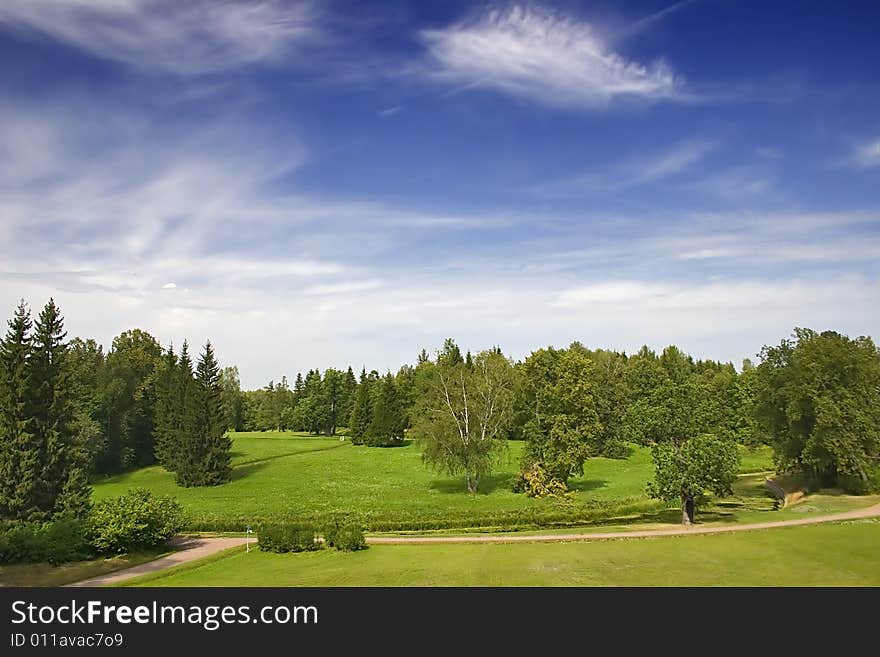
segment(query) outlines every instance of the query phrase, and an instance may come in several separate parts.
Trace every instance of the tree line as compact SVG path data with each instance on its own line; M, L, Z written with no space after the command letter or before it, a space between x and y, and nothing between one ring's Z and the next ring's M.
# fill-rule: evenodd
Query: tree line
M185 341L178 356L170 346L166 351L146 332L136 329L118 335L106 356L95 340L75 338L68 341L60 308L51 298L34 321L24 300L17 306L0 346L0 519L42 521L60 517L83 517L90 507L90 478L157 463L174 472L178 483L184 486L216 485L231 479L230 447L223 407L220 372L210 341L205 345L194 367Z
M333 436L342 428L353 443L389 448L416 439L426 465L464 478L464 488L474 494L505 452L506 440L524 440L523 459L514 488L530 495L565 495L570 478L583 475L586 460L593 457L625 458L631 444L650 446L655 466L650 495L681 502L683 522L691 522L701 495L730 493L737 472L738 445L772 445L778 471L801 474L810 486L839 486L858 493L880 488L880 354L871 339L798 328L778 345L762 348L757 365L746 359L739 371L730 363L694 359L672 345L658 353L646 347L633 354L586 347L577 341L566 348L541 347L517 363L496 347L471 355L449 339L431 356L423 348L414 365L403 365L396 373L329 369L297 374L292 389L285 377L258 390L242 391L237 367L220 368L209 342L194 365L186 341L177 353L139 328L115 337L107 354L94 340L66 339L59 309L51 299L34 323L24 302L17 308L0 347L0 397L3 441L0 445L0 516L35 517L74 510L88 503L88 478L160 463L184 486L218 485L231 478L229 431L293 430Z

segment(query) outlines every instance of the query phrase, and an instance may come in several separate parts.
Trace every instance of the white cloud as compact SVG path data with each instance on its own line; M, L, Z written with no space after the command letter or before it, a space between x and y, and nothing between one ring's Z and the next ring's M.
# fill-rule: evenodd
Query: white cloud
M0 5L0 22L17 27L33 29L99 57L124 63L142 69L162 70L180 74L210 73L255 63L277 61L297 45L315 39L319 34L311 2L281 2L277 0L219 2L212 0L52 0L4 0Z
M856 147L853 157L853 161L855 165L861 168L868 168L880 166L880 138L860 145Z
M654 216L531 215L524 210L446 213L282 192L273 183L279 171L294 171L306 158L291 135L266 134L235 114L192 126L184 139L169 126L110 108L115 119L92 131L76 117L86 114L73 102L44 107L3 107L0 125L27 125L53 157L33 160L25 173L0 179L0 321L22 296L37 307L53 294L65 313L69 334L96 338L106 346L122 330L140 326L165 343L213 341L223 363L240 365L244 386L253 387L315 367L396 368L451 336L473 351L498 343L517 359L538 346L581 340L586 344L635 351L644 341L658 348L674 341L695 355L738 360L781 338L797 324L867 334L880 322L877 278L844 276L860 262L869 273L880 252L880 211L817 213ZM767 272L766 267L802 262L823 264L812 280L801 275L814 267ZM649 174L663 181L676 169L660 156ZM547 234L556 238L549 246L539 240ZM173 279L174 293L162 288Z
M378 113L381 117L385 118L393 116L403 111L404 107L401 105L396 105L389 107L382 110Z
M677 98L682 82L662 60L645 66L612 51L600 34L588 23L561 16L540 8L514 7L507 11L493 10L475 20L462 22L443 29L422 31L421 36L434 63L433 75L456 83L497 89L550 106L591 108L605 106L617 99L630 98L652 100Z
M371 280L355 281L346 281L337 283L316 285L306 289L304 293L310 295L333 295L357 293L375 289L381 286L382 282L378 280L372 279Z
M162 287L162 289L174 289L178 286L174 283L170 282L165 284Z

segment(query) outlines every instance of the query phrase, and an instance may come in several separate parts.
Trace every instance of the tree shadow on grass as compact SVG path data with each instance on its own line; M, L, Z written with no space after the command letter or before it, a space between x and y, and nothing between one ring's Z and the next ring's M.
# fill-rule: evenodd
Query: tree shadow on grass
M569 481L568 487L570 491L584 492L606 487L610 483L606 480L595 479L593 480L589 480Z
M235 466L232 471L231 481L235 481L252 475L265 468L270 463L266 460L262 461L253 462Z
M506 474L498 474L485 476L480 481L477 495L489 494L497 490L502 489L511 490L511 483L512 475L508 473ZM433 480L429 485L430 489L443 493L452 494L467 494L465 479L463 476L454 478Z

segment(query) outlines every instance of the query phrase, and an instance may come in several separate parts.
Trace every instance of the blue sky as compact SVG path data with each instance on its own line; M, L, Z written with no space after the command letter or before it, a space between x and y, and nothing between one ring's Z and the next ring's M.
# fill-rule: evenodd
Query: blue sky
M224 364L237 364L247 388L314 367L395 368L452 335L473 351L499 343L515 359L540 346L572 342L628 350L675 343L696 356L739 361L801 326L877 336L880 314L880 45L878 4L748 1L489 3L98 0L4 0L0 8L0 302L9 316L20 296L39 306L52 294L65 310L70 334L94 337L105 344L126 327L144 327L164 343L212 339Z

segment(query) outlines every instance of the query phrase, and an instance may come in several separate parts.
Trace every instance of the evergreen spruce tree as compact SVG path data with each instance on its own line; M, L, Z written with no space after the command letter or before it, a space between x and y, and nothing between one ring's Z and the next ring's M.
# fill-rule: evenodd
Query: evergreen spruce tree
M371 381L366 376L365 371L361 377L361 381L358 386L355 397L355 401L349 422L351 439L353 444L364 444L366 439L367 431L370 426L372 417Z
M189 352L188 342L184 340L178 360L174 385L174 393L176 400L173 411L176 424L176 431L169 452L169 468L175 472L177 484L185 486L197 485L189 482L194 480L193 472L198 461L199 450L197 446L196 429L197 393L192 362Z
M205 451L203 468L204 476L204 485L216 485L227 482L231 479L231 440L226 434L228 429L225 425L222 400L222 389L220 383L220 369L210 342L208 340L199 360L196 377L202 405L200 411L202 441Z
M154 436L155 454L157 460L166 470L174 472L175 467L175 458L179 449L178 440L182 416L179 389L180 376L178 360L171 344L163 357L162 366L157 379L157 404L155 414Z
M341 422L348 423L354 406L357 388L357 380L350 365L344 375L343 388L339 405L339 410L338 414Z
M56 514L80 516L88 511L91 490L88 485L89 452L75 428L74 408L70 396L69 370L65 367L66 345L64 341L63 318L51 297L35 324L31 356L29 361L26 406L39 477L30 494L28 516L34 519L49 518Z
M8 324L8 330L0 345L0 513L0 518L25 518L28 514L40 474L37 456L27 417L28 366L31 352L31 335L32 321L29 311L23 299Z
M366 432L366 444L373 446L390 446L402 444L406 422L393 375L389 372L378 385L378 390L375 396L375 402L372 410L370 423Z
M184 411L182 458L176 471L179 484L186 486L212 486L228 482L231 477L231 439L227 436L222 403L222 389L220 383L220 371L211 343L207 342L198 362L194 380L189 387L190 393L184 396L186 404Z

